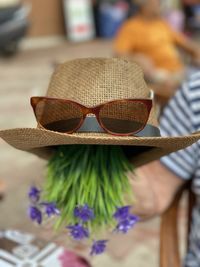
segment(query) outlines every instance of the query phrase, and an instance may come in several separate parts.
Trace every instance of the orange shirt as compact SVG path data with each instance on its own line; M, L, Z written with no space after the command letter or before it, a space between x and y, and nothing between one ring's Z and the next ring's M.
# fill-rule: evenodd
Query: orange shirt
M179 54L175 45L181 46L182 43L185 43L186 39L183 34L173 31L170 27L164 20L160 19L153 20L151 21L143 19L138 16L128 20L124 24L119 31L115 41L115 52L119 54L143 54L151 59L157 68L167 70L171 72L178 71L182 71L183 67Z

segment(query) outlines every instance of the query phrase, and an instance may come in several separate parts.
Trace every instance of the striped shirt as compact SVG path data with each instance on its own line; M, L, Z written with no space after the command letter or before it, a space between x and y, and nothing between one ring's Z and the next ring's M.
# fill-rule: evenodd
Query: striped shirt
M160 121L161 136L169 136L186 135L196 131L200 131L200 72L196 72L189 79L176 94L164 110L163 114ZM169 169L179 177L185 180L193 179L193 190L200 200L200 141L185 149L171 154L162 158L161 163L165 165ZM200 205L194 208L192 225L190 237L190 247L186 259L185 267L200 267Z

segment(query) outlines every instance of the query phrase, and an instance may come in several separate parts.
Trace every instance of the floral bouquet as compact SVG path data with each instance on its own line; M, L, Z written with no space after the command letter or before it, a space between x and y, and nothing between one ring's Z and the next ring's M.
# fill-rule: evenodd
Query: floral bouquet
M90 255L100 254L105 251L108 239L96 239L104 229L114 234L119 233L127 233L140 219L131 213L131 205L133 202L133 196L127 173L133 170L133 165L130 163L123 150L120 146L82 145L73 145L71 146L58 146L53 156L48 162L46 180L42 190L32 186L29 192L30 203L29 214L31 219L41 225L44 218L56 217L55 224L55 228L58 229L65 227L71 238L77 241L81 241L87 239L92 241L91 250Z

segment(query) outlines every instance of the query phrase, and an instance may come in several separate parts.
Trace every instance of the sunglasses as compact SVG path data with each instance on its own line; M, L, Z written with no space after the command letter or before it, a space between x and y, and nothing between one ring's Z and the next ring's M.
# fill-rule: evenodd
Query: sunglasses
M88 117L96 118L100 127L106 132L113 135L122 136L126 136L133 135L143 130L147 123L152 106L153 93L152 91L149 99L120 99L107 102L94 107L87 107L76 102L70 100L46 97L32 97L31 102L37 122L42 127L48 130L70 134L78 131Z

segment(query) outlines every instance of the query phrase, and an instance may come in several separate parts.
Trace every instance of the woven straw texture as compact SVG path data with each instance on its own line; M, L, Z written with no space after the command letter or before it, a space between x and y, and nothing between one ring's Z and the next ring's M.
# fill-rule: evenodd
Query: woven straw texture
M117 137L106 134L84 133L78 133L69 135L65 134L58 133L40 129L22 128L24 129L16 129L10 130L0 131L0 136L8 143L14 147L21 150L33 153L47 159L51 154L52 147L58 145L83 144L113 145L118 145L141 146L146 147L148 152L144 153L143 148L141 153L137 152L137 156L134 156L133 162L135 166L139 166L150 161L157 159L172 152L185 148L191 145L196 142L200 139L200 133L193 134L188 136L180 137ZM147 148L152 148L151 151Z
M110 59L106 58L89 58L85 59L78 59L59 65L52 76L47 94L48 97L60 98L73 100L86 106L91 107L111 100L120 99L149 98L150 90L144 80L143 73L140 67L135 63L125 59L113 58ZM157 125L157 121L154 110L151 111L148 123L153 125Z
M67 62L59 66L52 76L47 94L47 96L52 97L68 99L73 100L90 107L100 104L104 102L116 99L133 98L149 98L149 89L145 83L141 69L134 63L123 59L113 58L111 59L97 58L92 59L80 59ZM84 133L64 134L50 131L38 128L23 128L19 129L15 129L0 131L0 137L15 148L36 154L45 158L50 156L53 147L58 145L79 144L123 145L136 146L141 146L147 148L145 153L143 148L133 159L134 166L139 166L143 164L175 151L182 149L196 142L200 139L200 133L197 133L182 137L119 137L103 133ZM156 111L154 106L147 124L157 125Z

